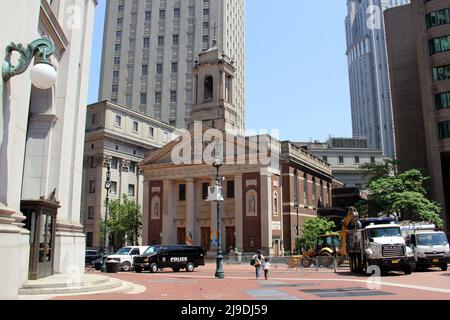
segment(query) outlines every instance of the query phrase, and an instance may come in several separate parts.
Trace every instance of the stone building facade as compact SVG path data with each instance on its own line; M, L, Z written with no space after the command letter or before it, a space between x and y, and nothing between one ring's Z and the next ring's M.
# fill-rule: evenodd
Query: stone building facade
M0 38L1 52L13 42L26 45L46 35L53 43L56 49L50 60L57 72L56 82L51 89L42 90L32 86L29 76L31 67L25 73L0 82L0 178L0 258L3 262L0 275L0 299L15 299L25 280L54 274L84 272L85 238L80 220L83 145L88 83L94 13L98 0L42 1L17 0L0 10L0 20L2 25Z
M332 169L334 179L342 183L344 188L354 188L367 191L368 177L364 176L361 166L364 164L381 164L390 158L385 157L381 150L369 148L367 140L358 138L330 138L327 142L323 143L319 142L300 142L295 144L306 149L317 157L330 164Z
M109 101L105 101L89 105L87 109L85 146L83 173L83 186L81 211L82 215L81 220L84 226L84 232L86 236L86 247L90 249L98 249L103 248L100 238L100 225L104 218L105 210L104 201L106 197L106 190L104 186L108 162L111 166L111 181L110 200L116 200L125 195L134 200L142 207L143 203L143 173L138 165L150 152L163 146L173 139L173 134L177 129L167 124Z

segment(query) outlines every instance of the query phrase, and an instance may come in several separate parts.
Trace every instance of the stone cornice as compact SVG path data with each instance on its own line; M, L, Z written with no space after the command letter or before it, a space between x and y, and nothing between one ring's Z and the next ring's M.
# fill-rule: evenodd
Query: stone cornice
M58 53L60 54L68 48L69 42L62 28L59 23L57 18L54 14L50 5L47 1L41 0L40 21L42 23L45 25L45 28L49 33L50 38L52 39L58 49Z
M187 165L175 167L174 165L163 164L159 165L152 165L151 169L147 168L144 172L145 180L162 180L166 179L177 180L185 180L187 177L196 179L203 178L201 179L208 177L215 181L215 176L216 172L214 167L206 165L188 166ZM244 173L260 173L261 167L257 165L238 165L234 166L224 166L220 171L221 176L232 176L241 175Z

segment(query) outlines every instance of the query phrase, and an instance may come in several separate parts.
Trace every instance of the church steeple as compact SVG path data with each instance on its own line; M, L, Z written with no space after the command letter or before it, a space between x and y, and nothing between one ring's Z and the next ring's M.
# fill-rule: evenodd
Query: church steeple
M206 51L200 54L195 64L194 72L195 86L195 101L191 116L190 128L195 121L201 121L204 126L224 130L231 129L241 131L239 126L236 108L233 104L233 83L235 76L236 69L232 60L218 49L216 40L215 45Z

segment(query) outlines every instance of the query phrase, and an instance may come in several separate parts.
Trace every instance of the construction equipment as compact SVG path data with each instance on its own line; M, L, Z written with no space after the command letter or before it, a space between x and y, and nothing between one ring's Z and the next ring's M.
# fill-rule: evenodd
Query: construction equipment
M304 267L309 267L316 261L323 266L328 267L333 263L333 259L336 259L337 265L342 265L347 256L347 232L349 224L353 221L358 219L359 216L355 208L351 207L342 223L342 228L339 236L330 234L328 235L322 235L318 237L316 247L303 254L302 265Z
M331 234L326 235L322 235L317 238L316 247L312 249L305 253L302 257L302 266L307 268L311 266L311 264L315 263L322 266L326 267L330 267L336 259L338 265L340 265L344 262L345 258L341 253L342 247L341 241L338 235Z

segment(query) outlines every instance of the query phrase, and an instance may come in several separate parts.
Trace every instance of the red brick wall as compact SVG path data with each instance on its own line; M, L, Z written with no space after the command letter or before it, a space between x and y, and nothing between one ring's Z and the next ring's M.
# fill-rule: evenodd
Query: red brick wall
M295 249L295 241L296 233L295 226L297 223L297 219L296 210L293 205L294 199L294 175L295 167L291 164L287 163L283 163L282 169L283 177L283 197L282 201L283 205L283 224L284 250L291 251ZM304 202L304 191L302 178L304 177L305 173L301 168L298 168L298 198L300 206L299 214L317 216L317 209L307 209L303 208ZM306 204L309 206L313 205L316 206L320 197L320 188L318 185L317 188L315 203L312 202L313 185L311 181L315 175L316 181L320 185L321 178L308 171L306 174L308 180L307 185L307 199ZM332 184L331 181L323 180L324 191L323 204L328 206L328 201L326 189L328 183ZM300 237L303 225L307 217L299 216L300 232Z
M163 202L163 181L152 181L148 184L150 189L149 191L150 197L148 202L149 207L148 214L149 214L148 221L148 245L157 245L161 244L160 232L162 232L164 207L165 205ZM152 210L152 199L157 195L160 199L160 220L151 220ZM152 188L157 188L161 188L159 192L152 192Z
M243 175L243 188L242 192L243 196L243 228L244 232L243 237L244 244L243 245L245 252L255 252L255 250L260 250L262 245L261 236L261 194L260 190L261 188L260 177L260 173L249 173ZM247 191L254 190L257 194L257 212L258 216L254 217L247 217ZM247 186L247 180L257 180L257 186ZM250 246L252 237L254 242L254 246L252 247Z

